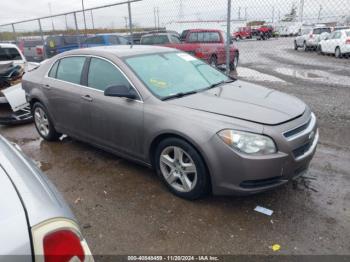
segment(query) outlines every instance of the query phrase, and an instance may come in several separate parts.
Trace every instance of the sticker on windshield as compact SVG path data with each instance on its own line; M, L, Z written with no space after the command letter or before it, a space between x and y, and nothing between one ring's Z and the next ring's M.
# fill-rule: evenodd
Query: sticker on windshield
M192 56L188 54L184 53L180 53L176 55L178 56L186 61L197 61L195 60L197 59Z
M158 80L153 78L148 81L154 86L158 88L166 88L168 87L168 83L164 81L160 80Z

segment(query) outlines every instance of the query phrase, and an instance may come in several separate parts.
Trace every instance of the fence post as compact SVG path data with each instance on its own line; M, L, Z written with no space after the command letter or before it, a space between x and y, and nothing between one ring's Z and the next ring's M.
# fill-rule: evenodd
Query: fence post
M128 6L129 22L130 38L131 45L133 45L133 31L132 19L131 14L131 4L129 0L128 2Z
M229 75L230 73L230 54L231 36L231 0L228 0L227 21L227 29L226 52L226 74Z
M46 51L45 48L45 42L44 35L42 29L41 21L42 20L38 19L38 22L40 34L41 40L43 47L43 56L45 60L47 57Z
M78 47L81 48L81 44L80 39L78 26L76 14L76 12L72 13L74 14L74 20L75 24L76 34L77 39Z
M14 23L12 23L13 37L16 43L17 43L16 33Z

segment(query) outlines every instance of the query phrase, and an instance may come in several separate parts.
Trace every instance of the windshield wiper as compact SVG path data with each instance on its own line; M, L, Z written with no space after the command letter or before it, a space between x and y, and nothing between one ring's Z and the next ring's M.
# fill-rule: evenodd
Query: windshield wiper
M172 95L165 97L161 99L163 101L172 99L176 98L180 98L188 95L195 94L198 92L196 91L191 91L189 92L182 92Z
M231 83L235 81L234 79L227 79L229 80L221 81L219 82L211 85L206 89L211 89L219 86L225 84Z

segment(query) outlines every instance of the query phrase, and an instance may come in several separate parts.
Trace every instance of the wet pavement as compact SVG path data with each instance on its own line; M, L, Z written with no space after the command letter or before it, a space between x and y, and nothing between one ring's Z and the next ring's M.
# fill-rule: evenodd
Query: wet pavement
M241 61L238 73L239 78L295 95L309 104L319 119L320 131L320 143L316 154L308 173L296 181L276 190L249 197L210 197L194 202L182 200L169 193L150 169L140 166L66 137L59 142L49 143L40 139L33 125L13 127L0 127L1 134L20 145L24 152L34 159L39 166L60 190L78 218L83 232L94 254L272 254L271 245L279 244L281 249L278 254L350 254L350 78L350 59L338 59L292 50L292 38L260 42L256 41L237 42L241 52ZM258 205L274 210L273 216L267 216L253 210Z

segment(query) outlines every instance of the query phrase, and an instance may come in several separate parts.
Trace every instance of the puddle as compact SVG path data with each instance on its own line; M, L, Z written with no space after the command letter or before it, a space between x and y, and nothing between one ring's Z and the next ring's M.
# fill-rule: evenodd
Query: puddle
M246 80L258 81L275 82L285 83L285 81L279 78L267 74L261 73L255 70L243 67L239 67L238 69L237 67L237 76Z
M275 69L276 72L281 74L297 78L310 79L319 79L324 78L324 77L320 75L313 72L307 71L303 71L290 68L279 68Z

